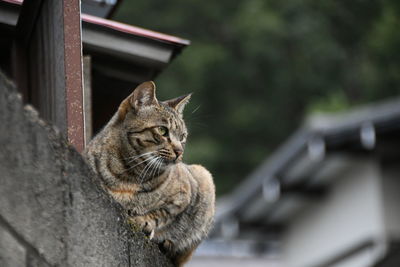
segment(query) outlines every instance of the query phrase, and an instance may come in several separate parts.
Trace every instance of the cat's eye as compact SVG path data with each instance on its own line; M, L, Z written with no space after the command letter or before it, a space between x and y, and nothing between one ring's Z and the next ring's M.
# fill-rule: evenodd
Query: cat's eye
M162 126L158 127L158 128L160 135L164 136L168 136L168 129L166 127Z

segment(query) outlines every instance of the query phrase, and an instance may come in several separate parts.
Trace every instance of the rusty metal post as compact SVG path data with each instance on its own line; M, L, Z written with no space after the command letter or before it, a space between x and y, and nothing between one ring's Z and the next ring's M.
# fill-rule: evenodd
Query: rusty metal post
M64 32L64 46L65 76L65 80L67 116L67 134L69 142L80 152L83 151L85 144L84 125L83 86L82 53L81 26L80 0L63 0Z

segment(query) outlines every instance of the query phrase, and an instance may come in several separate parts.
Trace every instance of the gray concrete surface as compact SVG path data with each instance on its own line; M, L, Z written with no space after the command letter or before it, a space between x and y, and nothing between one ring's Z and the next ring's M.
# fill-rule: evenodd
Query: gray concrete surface
M132 233L129 229L120 213L119 207L93 182L93 176L81 157L52 126L43 122L33 108L23 106L14 86L0 73L0 267L27 266L167 266L171 265L155 244L148 240L140 233Z

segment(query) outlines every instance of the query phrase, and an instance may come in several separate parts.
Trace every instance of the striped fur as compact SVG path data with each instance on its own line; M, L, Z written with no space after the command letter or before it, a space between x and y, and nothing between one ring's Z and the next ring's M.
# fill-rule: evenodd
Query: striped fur
M211 174L203 167L199 165L187 165L182 162L182 158L187 135L187 130L182 115L183 108L189 99L190 95L159 103L155 96L155 86L153 82L147 82L138 86L129 97L122 102L117 112L106 126L91 142L88 146L85 155L88 163L98 175L101 185L113 198L123 206L132 225L149 235L172 260L176 266L181 266L188 260L195 249L208 233L213 221L215 201L215 189Z

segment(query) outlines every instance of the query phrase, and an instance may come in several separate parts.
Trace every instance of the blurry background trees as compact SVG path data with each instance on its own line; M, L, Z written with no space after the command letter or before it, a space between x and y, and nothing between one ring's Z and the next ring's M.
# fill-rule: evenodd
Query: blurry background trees
M115 16L116 20L189 39L193 42L157 80L159 99L166 99L190 92L195 92L185 115L191 133L185 155L186 161L203 164L211 170L215 177L218 193L223 194L229 191L278 146L302 121L307 114L314 112L343 110L352 106L400 94L400 33L400 2L395 0L326 0L322 1L302 0L279 1L255 0L223 0L215 1L193 0L137 0L123 2Z

